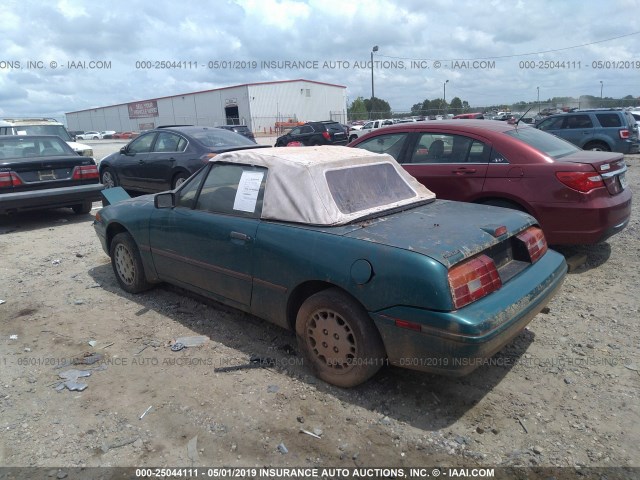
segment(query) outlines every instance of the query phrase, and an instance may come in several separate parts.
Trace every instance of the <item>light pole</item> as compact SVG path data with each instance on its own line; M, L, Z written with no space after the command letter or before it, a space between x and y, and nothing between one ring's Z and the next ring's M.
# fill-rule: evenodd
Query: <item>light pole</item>
M443 84L443 104L444 102L443 108L444 116L446 116L446 85L449 81L450 80L446 80Z
M538 85L537 90L537 100L538 108L538 112L540 112L540 108L539 91L540 87Z
M375 98L374 87L374 72L373 53L378 51L378 46L376 45L377 46L373 46L371 53L370 52L371 58L371 109L369 113L369 118L371 119L372 118L373 106L373 99Z
M600 81L601 89L601 93L600 91L601 95L600 95L601 97L601 108L603 105L603 81Z
M374 86L374 68L373 57L373 53L378 51L378 46L376 45L377 46L373 46L371 53L371 87L372 93L371 95L372 101L374 97L375 99Z

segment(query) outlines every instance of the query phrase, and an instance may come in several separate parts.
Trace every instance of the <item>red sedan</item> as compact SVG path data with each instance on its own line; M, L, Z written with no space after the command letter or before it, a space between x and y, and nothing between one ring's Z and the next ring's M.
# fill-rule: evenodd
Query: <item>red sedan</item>
M392 155L410 173L439 197L446 199L488 204L525 211L535 217L541 225L550 244L589 244L601 242L626 227L630 219L632 195L624 178L627 167L622 154L605 152L584 151L557 137L524 125L512 125L505 122L481 120L422 122L400 124L376 130L352 142L349 146Z

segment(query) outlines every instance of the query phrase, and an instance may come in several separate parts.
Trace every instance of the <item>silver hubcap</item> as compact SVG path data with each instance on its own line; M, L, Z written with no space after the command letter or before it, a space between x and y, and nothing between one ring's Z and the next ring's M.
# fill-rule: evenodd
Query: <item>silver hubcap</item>
M331 368L338 370L345 370L354 366L354 360L357 355L357 346L354 333L350 326L341 315L334 311L329 309L323 309L315 312L309 322L307 330L308 340L313 351L317 358Z
M121 280L128 285L133 285L135 278L135 263L132 254L126 246L122 244L118 244L115 249L114 256L117 272Z
M113 177L110 172L107 171L103 173L102 178L102 184L107 188L111 188L115 187L115 182Z
M177 188L183 184L186 180L185 178L179 177L181 178L177 178L175 182L175 188Z

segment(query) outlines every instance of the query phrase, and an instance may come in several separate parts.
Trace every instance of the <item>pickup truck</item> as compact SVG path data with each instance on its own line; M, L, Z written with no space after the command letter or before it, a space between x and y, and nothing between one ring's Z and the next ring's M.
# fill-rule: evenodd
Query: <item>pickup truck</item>
M393 121L389 119L381 119L379 120L373 120L368 122L363 125L361 129L353 129L349 130L349 142L353 141L358 138L378 128L385 126L393 125Z

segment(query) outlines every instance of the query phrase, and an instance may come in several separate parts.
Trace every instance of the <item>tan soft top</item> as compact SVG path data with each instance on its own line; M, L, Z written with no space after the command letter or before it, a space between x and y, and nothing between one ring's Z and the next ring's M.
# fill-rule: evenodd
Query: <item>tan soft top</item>
M220 154L212 158L211 162L225 162L246 164L268 168L267 180L264 194L261 218L281 221L330 226L341 225L371 214L414 203L435 198L435 194L422 185L404 170L390 155L374 153L361 149L338 146L320 146L316 147L283 147L242 150ZM414 193L412 197L362 210L345 213L341 211L331 192L325 175L327 171L347 169L376 164L390 164L400 178Z

